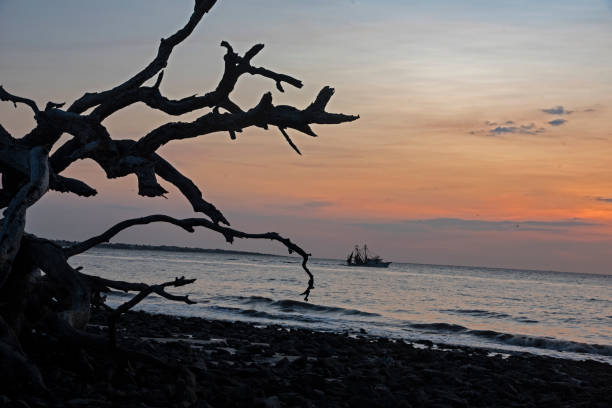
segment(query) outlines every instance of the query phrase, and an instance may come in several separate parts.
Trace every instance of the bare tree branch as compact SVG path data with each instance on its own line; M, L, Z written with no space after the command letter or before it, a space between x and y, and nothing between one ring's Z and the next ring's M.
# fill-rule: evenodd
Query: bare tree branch
M109 339L112 348L116 347L116 324L119 318L130 309L139 303L152 293L156 293L168 298L173 295L168 294L164 289L169 286L176 287L184 286L193 283L196 279L186 279L183 277L177 278L171 281L155 285L145 285L138 294L128 301L122 304L113 311L109 317ZM188 304L195 304L187 296L181 297L173 296L175 300L181 300Z
M33 111L36 116L40 111L37 105L33 100L13 95L8 92L0 85L0 100L13 102L14 106L17 107L17 103L22 103L28 105Z
M176 186L191 204L194 211L203 213L209 216L214 223L223 223L230 226L229 222L225 217L214 205L203 199L202 193L196 185L188 178L181 173L168 162L158 155L153 155L155 163L155 171L160 177Z
M215 90L200 96L193 95L179 100L170 100L162 95L159 88L163 75L163 70L159 75L155 84L151 87L138 87L127 91L113 98L105 100L88 116L98 121L102 121L113 113L137 102L142 102L153 108L171 115L180 115L207 107L211 108L221 106L234 113L242 111L229 100L229 96L234 89L240 77L244 74L259 75L274 80L278 89L283 92L282 82L287 83L298 88L303 86L301 81L285 74L280 74L262 67L255 67L250 64L251 59L264 48L264 44L258 44L254 46L242 57L235 53L229 43L224 41L220 44L228 50L224 58L225 62L225 67L223 75Z
M158 183L153 166L144 166L135 171L138 181L138 194L142 196L150 197L165 196L168 192Z
M320 92L315 101L307 109L299 110L293 107L284 105L276 106L272 105L272 96L269 92L263 96L257 106L244 113L225 113L221 114L213 111L189 123L181 122L167 123L153 130L139 140L131 149L133 154L146 157L154 153L157 149L170 141L190 138L221 131L232 131L241 130L250 126L257 126L266 128L270 125L286 128L291 128L307 133L309 128L308 124L337 124L357 120L359 116L331 113L324 110L333 92L333 88L325 87Z
M13 145L16 141L4 127L0 124L0 146L2 146Z
M14 258L19 250L25 226L25 217L27 208L40 199L48 189L49 181L49 170L47 153L43 148L37 147L30 150L29 161L30 177L28 182L21 188L11 201L8 207L5 211L0 232L0 288L3 285L11 270Z
M159 155L154 154L149 158L135 156L130 153L130 149L136 142L132 140L112 140L101 143L94 140L84 145L75 138L68 141L63 145L51 156L50 161L55 171L62 171L74 161L80 159L89 158L95 161L105 172L108 178L122 177L134 172L138 178L139 194L148 197L162 196L168 192L157 182L155 174L176 186L192 205L194 211L203 213L211 218L216 223L222 222L229 225L228 221L218 209L212 204L203 199L201 192L195 184L176 169ZM71 192L79 194L79 190Z
M307 266L307 262L310 255L300 247L293 243L290 239L283 237L276 232L258 233L247 233L216 224L206 219L200 218L177 219L164 215L151 215L145 217L126 220L119 223L112 227L104 233L64 249L64 253L68 258L84 252L100 243L107 242L120 232L135 225L143 225L155 222L166 222L180 227L189 232L194 232L194 227L199 226L218 232L223 235L228 243L232 243L235 238L266 239L277 241L281 243L288 249L289 253L297 252L303 259L302 266L309 278L308 286L305 292L302 293L307 301L310 290L314 288L314 278Z
M138 177L140 195L152 197L162 196L168 192L156 181L155 173L177 186L195 210L207 215L216 223L221 222L230 225L226 218L211 204L203 200L200 190L187 178L154 153L162 145L171 140L189 138L219 131L228 131L233 136L244 128L252 126L257 126L266 128L270 125L278 126L285 138L296 152L301 153L288 135L285 129L292 128L312 136L316 136L310 127L310 123L333 124L356 120L358 116L331 113L324 111L333 93L333 89L325 87L321 91L314 102L303 111L289 106L273 106L270 93L265 94L257 106L246 112L232 106L228 98L225 102L226 106L236 112L222 114L215 110L190 123L179 122L164 124L136 142L129 140L112 140L105 127L89 118L55 110L52 115L57 118L64 131L75 135L75 138L67 142L56 151L51 160L54 171L60 172L73 161L85 158L93 159L103 168L109 178L122 177L132 173Z
M278 127L278 128L290 146L300 155L301 155L301 153L297 146L294 143L287 133L284 128L280 127Z
M125 82L112 89L98 93L87 93L80 98L71 105L68 110L69 112L82 113L88 109L106 101L117 97L126 91L137 88L167 66L168 60L175 46L179 44L183 41L190 35L204 15L214 6L217 0L196 0L193 13L185 26L169 37L161 40L156 57L143 69L131 78Z
M120 232L135 225L142 225L154 222L167 222L178 226L189 232L194 232L193 227L182 220L178 220L170 216L158 214L140 218L125 220L115 225L103 233L77 244L64 248L64 254L69 258L84 252L101 243L107 242Z
M57 314L60 316L72 326L78 328L83 328L89 319L90 307L90 291L79 275L77 271L68 264L67 259L61 247L54 243L46 239L37 237L31 234L25 234L22 243L22 251L19 256L27 257L35 266L39 268L51 279L64 289L66 298L64 301L64 308Z
M56 174L52 171L50 182L49 189L63 193L68 192L73 193L79 196L85 197L89 197L97 194L97 191L82 181L77 179L62 176Z
M144 283L136 283L123 281L111 280L96 276L90 275L80 272L79 273L82 279L86 281L89 286L96 291L103 292L108 292L111 288L125 292L142 291L152 286ZM188 304L194 304L197 303L192 301L186 296L179 296L171 294L163 290L157 290L153 291L160 296L170 300L184 302Z
M166 222L180 227L189 232L200 226L219 233L231 244L236 238L267 239L280 242L292 253L296 251L302 258L302 266L308 277L308 286L303 293L305 301L314 287L314 278L307 265L310 254L287 238L275 232L252 234L220 225L229 223L222 213L204 198L201 189L157 153L160 147L173 140L192 138L216 132L228 132L231 139L248 127L277 127L290 146L300 155L300 150L291 138L289 128L316 137L311 124L337 124L356 120L358 116L327 112L326 108L333 94L333 88L324 87L312 103L304 109L272 104L272 93L265 93L255 107L245 111L230 98L240 78L246 74L264 77L274 82L281 93L286 85L301 88L303 82L291 76L253 65L252 61L265 47L257 43L240 56L226 40L220 44L225 49L223 73L215 89L207 93L173 100L162 95L160 88L172 50L190 35L217 0L196 0L188 22L168 38L162 39L152 61L128 80L110 89L95 93L86 93L66 109L63 103L49 101L41 111L35 101L11 94L0 85L0 100L28 106L34 113L36 126L21 138L15 138L0 125L0 208L6 207L0 228L0 363L13 359L15 369L28 373L26 380L40 384L39 372L28 368L22 352L12 347L12 339L2 335L6 328L18 338L32 327L65 344L107 347L106 339L77 330L87 323L92 305L96 304L100 292L110 288L139 293L115 310L109 322L112 345L116 340L116 323L123 314L152 292L170 300L193 303L188 297L167 292L165 288L187 285L194 280L182 278L156 285L115 281L84 274L70 266L67 259L109 239L129 227L157 222ZM151 197L164 196L168 191L158 182L158 176L177 187L196 211L211 218L176 219L165 215L154 215L120 222L102 234L66 248L24 232L27 209L50 189L87 197L97 194L96 190L77 178L64 177L61 172L80 159L92 159L102 168L109 179L133 175L138 179L138 194ZM112 138L102 121L110 115L138 101L169 115L179 115L205 108L211 109L192 122L167 123L136 140ZM73 136L48 157L64 133ZM11 376L5 373L2 380Z

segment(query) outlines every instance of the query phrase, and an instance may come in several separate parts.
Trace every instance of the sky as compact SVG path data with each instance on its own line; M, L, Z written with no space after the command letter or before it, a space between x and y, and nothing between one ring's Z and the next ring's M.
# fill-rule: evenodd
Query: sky
M242 52L259 42L267 45L253 63L303 80L305 87L278 92L270 80L247 76L240 79L234 98L244 109L254 106L265 91L272 91L275 104L308 105L325 84L337 90L327 110L362 116L358 121L335 126L316 126L317 139L295 133L294 140L304 155L297 156L276 130L248 129L232 142L225 132L167 144L159 152L200 186L206 199L221 209L235 228L254 232L275 231L290 237L317 257L344 258L354 245L365 243L384 258L396 262L467 265L612 274L612 1L356 0L264 0L256 1L220 0L191 36L173 51L160 89L167 97L178 98L213 90L222 73L223 39ZM160 39L184 25L192 9L192 1L0 1L0 83L9 91L44 104L50 100L72 102L85 92L109 89L130 77L154 57ZM28 231L48 237L83 240L126 218L162 213L180 217L194 216L187 201L170 185L167 199L138 197L135 176L108 181L94 162L79 161L63 174L85 179L100 192L97 197L86 199L50 192L28 212ZM284 254L284 248L274 243L240 241L230 247L212 232L186 233L171 226L155 225L124 231L114 241L252 250ZM206 111L174 118L137 104L106 119L104 124L115 138L137 138L165 122L193 120ZM17 138L35 126L30 110L1 103L0 123Z

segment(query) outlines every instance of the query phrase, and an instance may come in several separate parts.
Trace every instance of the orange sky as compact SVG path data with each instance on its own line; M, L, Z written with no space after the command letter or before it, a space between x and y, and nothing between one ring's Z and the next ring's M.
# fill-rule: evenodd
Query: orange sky
M301 2L262 1L258 6L221 0L191 38L174 51L161 91L173 98L211 90L221 72L223 50L216 44L226 38L241 52L257 41L267 44L255 63L303 79L305 87L280 94L269 81L250 77L240 80L235 99L245 108L254 105L264 91L273 90L274 102L305 106L325 84L337 88L328 110L361 115L361 119L350 124L317 127L318 138L294 135L303 156L296 155L276 130L249 129L232 142L225 133L169 144L159 151L202 188L206 198L225 211L234 227L252 230L275 229L301 242L317 256L341 258L355 243L366 242L386 258L396 261L462 264L604 273L612 273L610 257L612 246L612 131L610 127L612 100L612 14L605 1L563 2L542 1L523 8L515 2L468 2L460 8L448 1L408 2L378 1ZM137 2L125 8L118 18L110 2L103 13L91 4L55 5L45 21L28 12L28 5L10 1L0 6L0 43L2 83L9 91L39 100L73 100L84 92L112 87L150 60L159 39L183 24L190 10L189 4L153 2L148 16L141 13ZM29 224L33 232L80 240L121 219L161 211L190 217L189 206L172 187L168 200L137 198L135 178L107 181L93 163L77 163L65 174L84 175L101 193L96 199L71 201L66 195L51 193L33 209ZM172 119L136 105L109 118L104 124L115 137L137 137ZM117 240L221 247L222 241L207 232L189 236L158 226L126 233ZM15 135L24 134L33 122L28 111L0 105L0 122ZM277 251L277 247L259 243L237 243L237 248ZM66 208L81 221L70 230L63 226ZM36 26L35 33L23 34L14 24ZM98 215L94 221L86 217L93 210ZM193 113L178 120L193 120Z

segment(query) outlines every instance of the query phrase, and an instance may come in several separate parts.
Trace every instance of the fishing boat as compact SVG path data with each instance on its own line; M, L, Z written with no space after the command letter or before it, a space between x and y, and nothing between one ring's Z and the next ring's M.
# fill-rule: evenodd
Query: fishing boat
M366 244L361 250L357 244L354 249L348 256L346 261L348 266L376 267L382 268L386 268L392 263L384 261L381 257L376 255L372 256L368 254L368 249Z

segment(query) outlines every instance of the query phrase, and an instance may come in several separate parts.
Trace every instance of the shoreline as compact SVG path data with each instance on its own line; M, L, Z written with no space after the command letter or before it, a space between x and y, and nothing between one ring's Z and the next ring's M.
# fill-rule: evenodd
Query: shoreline
M34 406L69 406L220 407L231 406L268 407L401 407L544 406L572 407L577 406L605 407L612 403L612 366L601 362L568 360L527 354L491 355L491 350L445 345L440 350L425 342L423 346L382 338L289 328L282 326L232 322L130 311L118 322L118 340L120 348L137 353L131 358L114 359L110 352L67 349L55 356L41 355L31 357L41 366L48 388L64 405L29 405ZM106 334L105 312L95 312L88 330L93 334ZM143 354L155 357L153 362L137 355Z
M612 367L611 355L594 351L578 351L578 349L585 350L589 348L611 348L612 346L597 344L580 343L576 341L551 338L546 339L557 343L570 344L576 347L576 350L542 346L534 346L518 344L494 343L472 344L455 340L441 341L434 338L435 334L417 336L413 337L394 332L367 329L359 322L351 329L342 329L326 327L314 327L303 324L288 323L289 319L279 321L269 318L267 322L256 319L243 319L238 316L228 317L208 317L187 313L174 314L166 312L150 311L145 307L132 309L147 314L181 318L199 318L206 321L217 321L225 323L243 323L253 326L276 326L287 329L312 331L352 337L359 336L371 339L385 338L395 342L399 341L418 347L422 346L440 350L450 349L455 350L480 350L493 354L498 354L502 356L517 355L531 355L557 359L577 361L594 361L610 365ZM490 330L462 328L467 332L481 331L489 333L495 333L500 336L512 336L526 338L536 341L540 339L545 340L546 338L533 335L515 334L509 334ZM422 325L453 325L453 323L432 323ZM455 328L451 333L457 333Z

